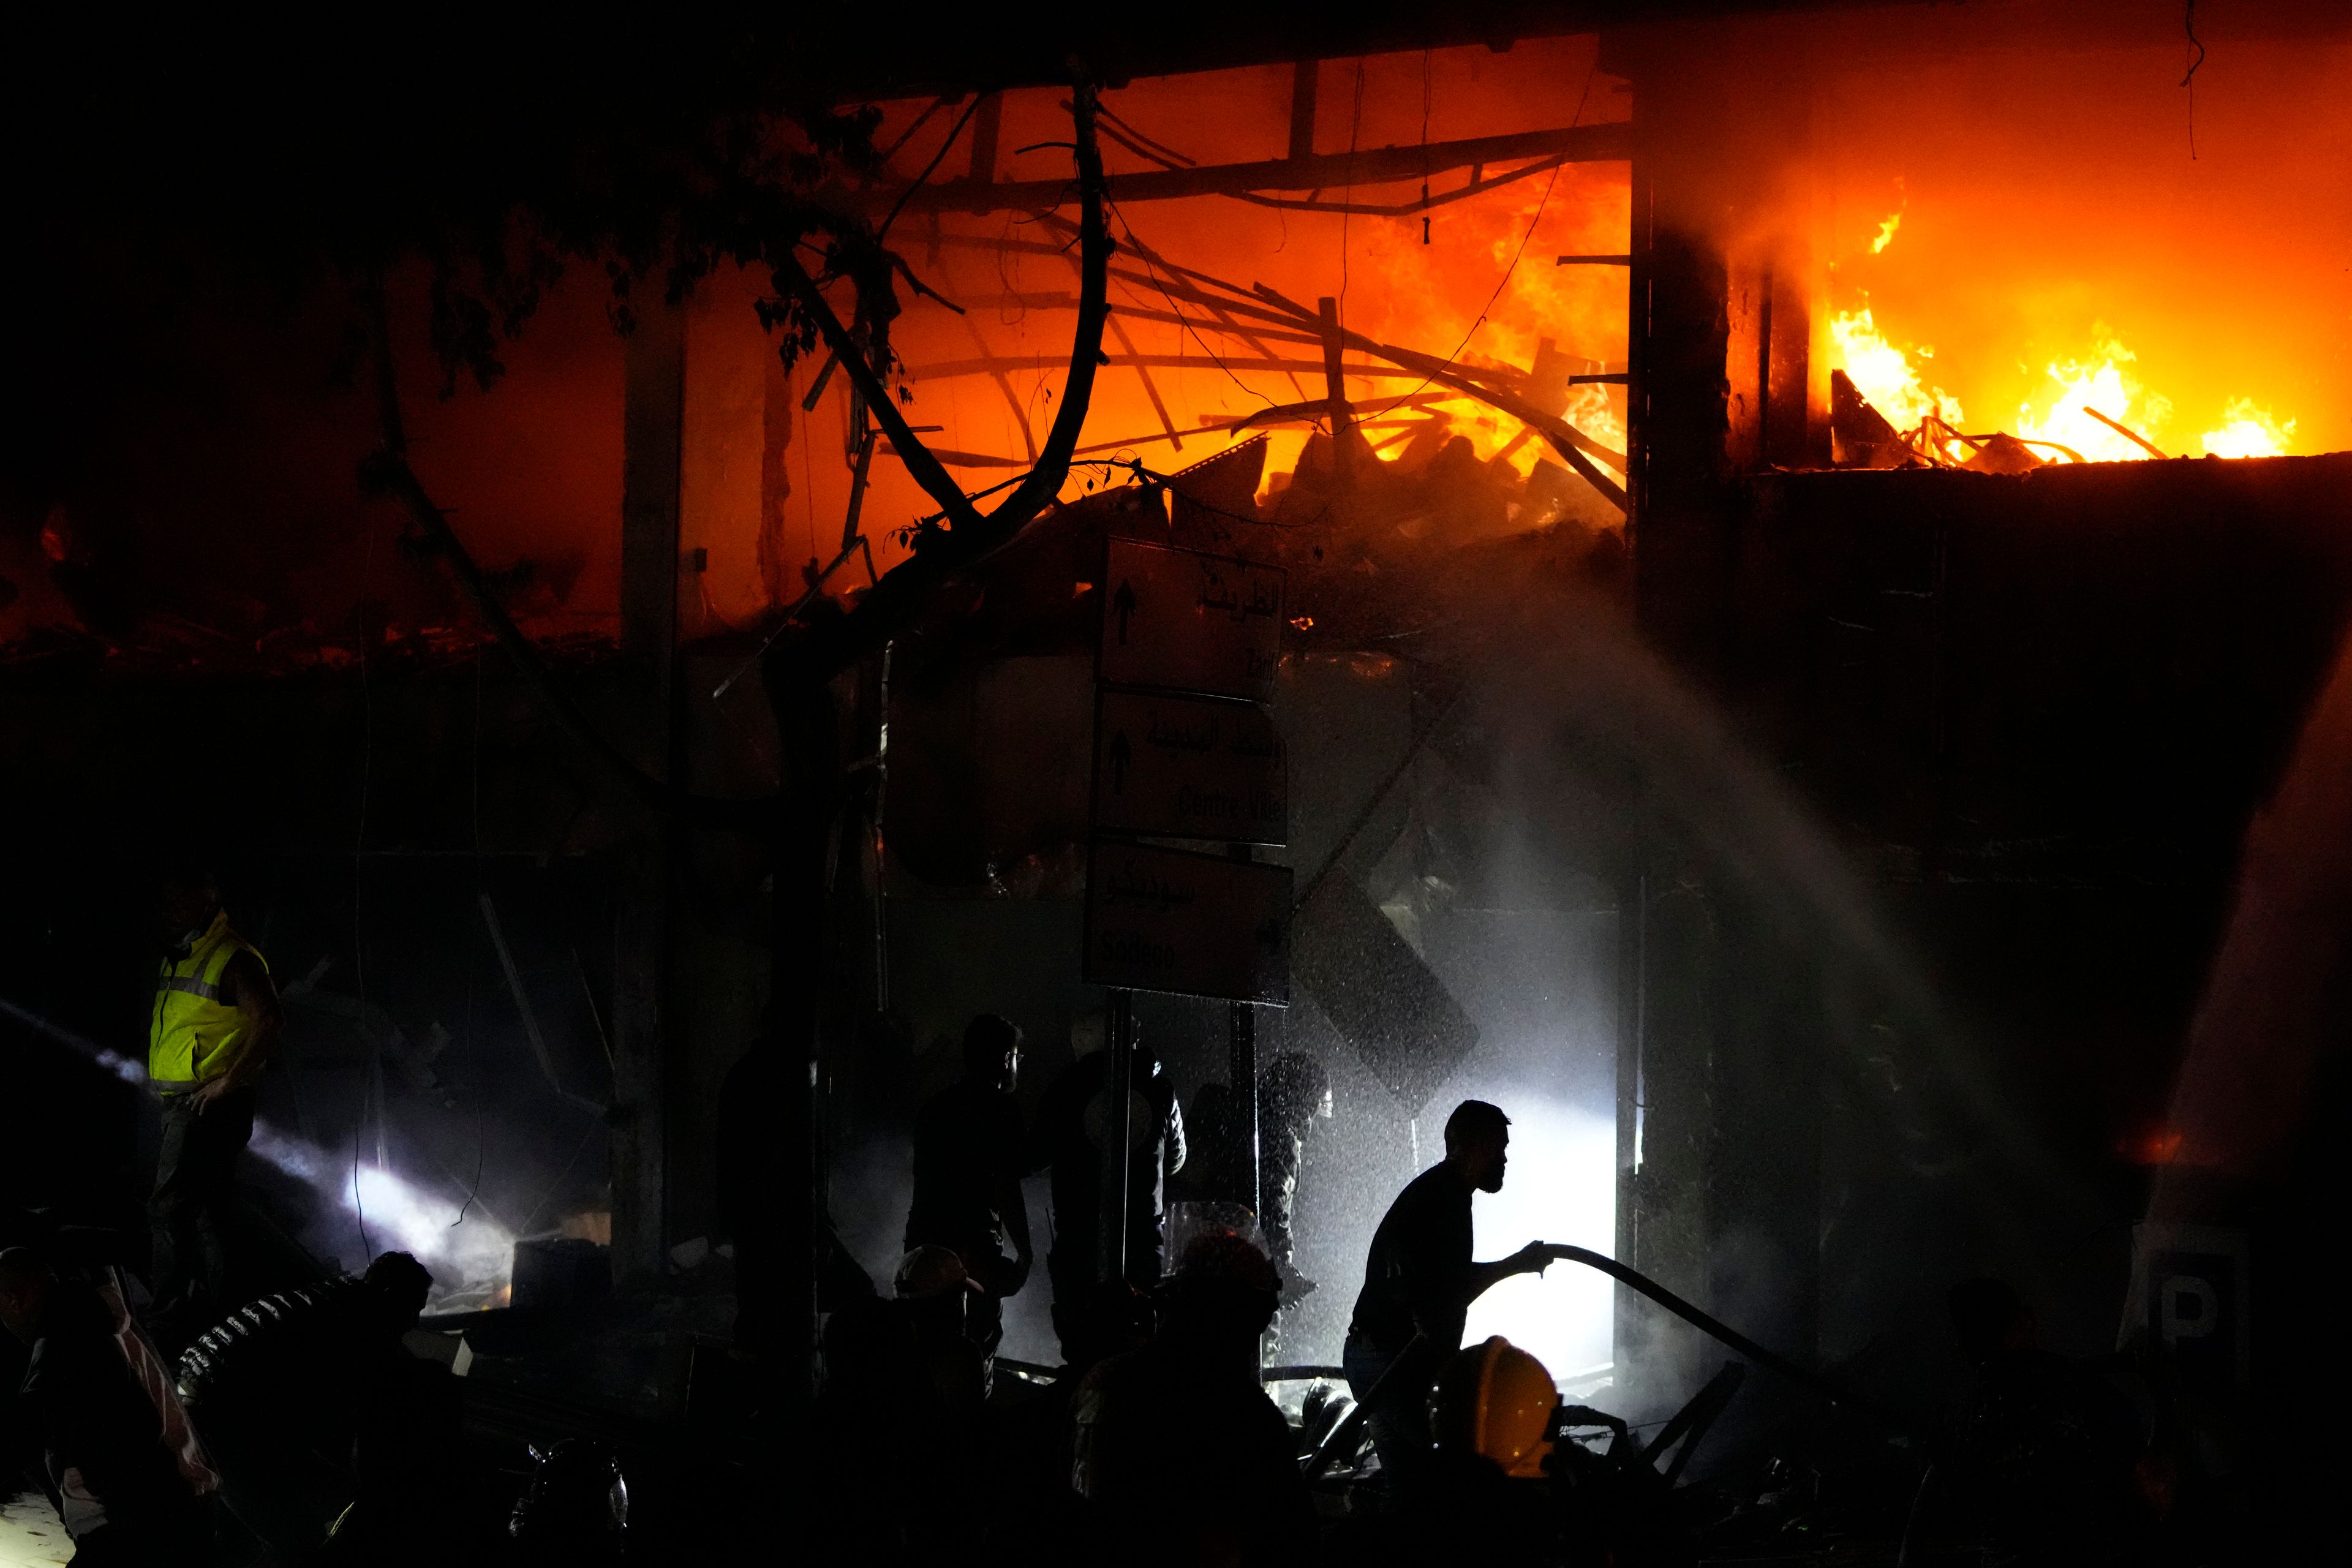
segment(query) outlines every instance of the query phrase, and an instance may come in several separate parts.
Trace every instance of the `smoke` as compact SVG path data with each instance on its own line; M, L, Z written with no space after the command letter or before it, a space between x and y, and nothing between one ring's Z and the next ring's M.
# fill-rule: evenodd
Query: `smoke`
M1796 965L1784 1023L1775 1006L1712 1026L1733 1031L1707 1047L1754 1065L1781 1049L1822 1087L1787 1107L1816 1126L1791 1128L1789 1159L1811 1163L1817 1175L1791 1183L1792 1202L1818 1179L1822 1212L1853 1211L1835 1252L1811 1223L1773 1224L1763 1213L1667 1210L1652 1215L1664 1245L1625 1259L1649 1269L1681 1259L1696 1273L1675 1283L1746 1331L1801 1359L1850 1353L1887 1315L1910 1310L1923 1273L1948 1278L1959 1251L1972 1246L2030 1257L2102 1216L2095 1194L2061 1163L2007 1098L1973 1035L1953 1014L1845 846L1793 787L1743 743L1714 703L1646 647L1615 606L1594 595L1486 580L1481 591L1507 609L1463 616L1481 639L1457 656L1480 674L1471 756L1486 755L1533 862L1566 860L1621 875L1640 867L1685 901L1685 921L1736 921L1739 933L1708 938L1762 963L1761 942ZM1658 1325L1654 1400L1689 1391L1664 1386L1702 1370L1675 1345L1685 1335ZM1780 1114L1774 1106L1703 1108L1706 1121ZM1707 1065L1696 1089L1719 1095L1726 1079ZM1712 1184L1730 1175L1703 1154L1696 1174ZM1639 1365L1621 1368L1620 1388L1644 1378ZM1943 1216L1969 1214L1967 1235Z
M2344 831L2342 805L2352 775L2352 640L2347 640L2306 722L2276 792L2247 826L2228 927L2191 1026L2172 1100L2168 1131L2178 1138L2174 1158L2161 1170L2149 1209L2151 1218L2197 1218L2189 1166L2212 1167L2240 1177L2275 1173L2309 1115L2311 1082L2340 1025L2340 973L2347 887L2352 887L2352 846Z
M456 1198L433 1195L394 1170L340 1158L257 1119L248 1151L286 1175L311 1188L349 1216L376 1250L401 1249L415 1255L434 1275L433 1303L494 1291L508 1281L515 1237L504 1227ZM148 1079L143 1066L6 998L0 998L0 1013L71 1050L122 1081L143 1088Z
M828 1215L841 1242L887 1298L904 1252L903 1237L912 1193L912 1138L907 1131L895 1129L874 1132L848 1142L835 1154L829 1174Z
M1708 875L1752 900L1783 938L1870 998L1885 1030L1840 1030L1837 1042L1863 1068L1885 1068L1864 1055L1894 1032L1919 1049L1937 1079L1999 1156L2032 1173L2053 1206L2084 1198L2078 1184L2054 1165L2002 1098L1926 973L1842 846L1784 781L1742 746L1711 704L1640 643L1611 606L1595 599L1531 595L1517 626L1490 624L1485 658L1519 796L1530 811L1530 832L1580 836L1604 846L1679 849Z
M1801 1359L1848 1354L1891 1313L1910 1310L1922 1277L1948 1279L1957 1251L1979 1244L2027 1256L2097 1209L2005 1099L1971 1033L1952 1016L1846 847L1790 785L1742 744L1713 704L1646 648L1615 605L1598 595L1491 571L1475 582L1475 600L1441 595L1429 613L1446 644L1423 655L1465 677L1470 690L1403 776L1381 820L1402 819L1391 845L1355 856L1349 867L1478 1025L1481 1044L1411 1121L1304 999L1283 1026L1331 1065L1341 1116L1310 1143L1301 1189L1301 1268L1324 1287L1286 1327L1283 1360L1321 1361L1339 1347L1371 1231L1404 1181L1436 1160L1444 1113L1465 1095L1494 1100L1514 1117L1513 1168L1502 1194L1475 1201L1479 1257L1496 1258L1535 1237L1587 1246L1653 1270L1745 1331ZM1616 1147L1618 990L1622 890L1638 870L1709 921L1736 914L1739 930L1707 939L1753 963L1764 941L1794 965L1785 1015L1763 1008L1706 1047L1729 1054L1785 1048L1822 1097L1792 1100L1790 1159L1817 1164L1822 1212L1843 1216L1836 1241L1791 1210L1785 1227L1738 1203L1654 1214L1658 1238L1637 1256L1616 1237L1616 1173L1638 1157ZM1557 1267L1546 1279L1508 1281L1478 1305L1468 1329L1527 1344L1564 1381L1612 1360L1613 1285ZM1635 1303L1616 1337L1613 1405L1666 1405L1715 1360L1687 1330ZM1777 1115L1774 1106L1696 1108L1682 1100L1681 1118ZM1684 1093L1719 1094L1730 1079L1693 1065ZM1302 724L1292 743L1298 774L1323 764ZM1690 1173L1701 1184L1735 1179L1704 1153ZM1299 691L1294 711L1343 701L1342 695ZM1924 1220L1958 1209L1970 1215L1969 1233ZM1344 771L1358 778L1385 771L1355 757Z

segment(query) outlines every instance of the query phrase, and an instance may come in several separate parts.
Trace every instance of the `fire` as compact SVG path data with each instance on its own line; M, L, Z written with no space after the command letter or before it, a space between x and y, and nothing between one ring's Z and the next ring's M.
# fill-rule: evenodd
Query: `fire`
M2011 434L2038 447L2043 458L2096 462L2141 460L2158 456L2116 426L2121 426L2161 448L2176 415L2173 400L2146 386L2137 375L2137 356L2104 326L2094 324L2095 348L2083 359L2052 361L2045 368L2055 394L2021 403ZM1833 313L1830 324L1835 367L1844 370L1862 395L1899 430L1913 433L1930 416L1958 428L1963 426L1959 402L1939 387L1924 384L1915 361L1934 357L1930 347L1898 348L1879 330L1868 307ZM2229 399L2218 427L2204 432L2201 449L2210 456L2231 458L2281 456L2291 450L2297 423L2241 396ZM1899 212L1883 225L1882 239L1891 235ZM1956 443L1949 456L1965 457L1968 448Z
M2223 458L2273 457L2286 453L2297 423L2293 417L2279 423L2268 410L2257 407L2250 398L2231 398L2224 413L2222 427L2204 433L2201 439L2206 455Z
M1614 268L1552 266L1551 257L1565 251L1601 253L1617 248L1631 222L1625 184L1594 171L1571 169L1556 181L1538 179L1446 210L1447 244L1423 245L1417 223L1360 226L1349 240L1356 278L1376 280L1349 309L1348 325L1394 343L1427 346L1442 357L1452 348L1463 364L1482 369L1522 371L1535 363L1541 340L1552 337L1559 351L1580 357L1614 358L1624 340L1625 283ZM1514 442L1521 426L1467 397L1430 402L1423 412L1449 418L1484 457L1508 446L1513 467L1524 475L1545 455L1542 442ZM1569 387L1563 417L1608 447L1624 449L1624 421L1606 385L1585 384ZM1378 387L1357 389L1365 409L1376 412L1390 401ZM1276 461L1283 457L1287 437L1277 443ZM1264 258L1253 258L1246 266L1265 268Z
M2117 1142L2117 1152L2130 1163L2150 1166L2170 1164L2179 1158L2184 1140L2183 1135L2178 1129L2159 1125L2144 1128Z
M1843 369L1862 395L1900 430L1913 429L1930 415L1957 426L1963 417L1958 402L1937 387L1923 386L1908 355L1887 341L1875 326L1870 308L1834 313L1830 323L1837 367ZM1921 347L1915 351L1922 359L1933 357L1932 348Z
M2096 268L2114 265L2097 251L2072 260L2046 247L1998 265L2006 253L1972 218L1972 196L1958 191L1935 202L1909 229L1912 193L1898 174L1874 225L1856 224L1842 243L1846 254L1829 262L1828 358L1922 462L2014 469L2024 461L2015 447L1984 445L1996 433L2016 438L2042 462L2114 462L2198 454L2220 457L2276 457L2294 450L2298 422L2220 377L2247 374L2235 342L2225 369L2216 363L2222 333L2183 330L2202 306L2187 289L2149 287L2128 275L2095 279ZM1934 352L1916 338L1931 333L1947 352L1935 371L1958 395L1926 379ZM1979 414L1964 424L1961 398ZM1883 328L1873 306L1892 317Z
M2044 441L2064 447L2089 461L2140 460L2155 455L2094 415L2093 410L2151 439L2169 424L2173 406L2168 399L2146 390L2126 367L2137 362L2133 353L2104 331L2095 357L2090 362L2051 363L2046 374L2060 387L2046 414L2036 416L2032 401L2021 404L2015 434L2028 441Z

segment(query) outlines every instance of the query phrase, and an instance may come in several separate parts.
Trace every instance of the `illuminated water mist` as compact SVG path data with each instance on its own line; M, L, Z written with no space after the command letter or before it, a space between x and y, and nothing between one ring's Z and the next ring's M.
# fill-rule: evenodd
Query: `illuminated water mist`
M1485 1260L1504 1256L1532 1239L1579 1246L1614 1256L1616 1141L1615 1118L1496 1087L1514 1121L1507 1180L1501 1193L1477 1195L1473 1205L1476 1256ZM1537 1356L1558 1382L1597 1373L1612 1358L1613 1283L1597 1271L1571 1264L1554 1264L1543 1276L1515 1277L1494 1287L1469 1310L1464 1342L1475 1343L1497 1333Z
M144 1066L123 1057L71 1030L4 998L0 998L0 1012L40 1034L77 1052L121 1080L143 1087L147 1080Z
M333 1194L341 1207L359 1224L375 1251L404 1250L415 1255L435 1276L434 1300L505 1284L509 1272L514 1236L458 1199L428 1194L390 1169L341 1160L305 1142L257 1122L250 1151L289 1175L321 1192Z
M376 1251L397 1249L414 1254L435 1275L434 1300L469 1291L491 1290L507 1282L515 1237L457 1198L430 1194L391 1170L341 1159L257 1120L249 1146L250 1152L287 1175L332 1198L360 1226ZM112 1076L143 1088L147 1080L144 1066L44 1016L0 997L0 1013L79 1054Z

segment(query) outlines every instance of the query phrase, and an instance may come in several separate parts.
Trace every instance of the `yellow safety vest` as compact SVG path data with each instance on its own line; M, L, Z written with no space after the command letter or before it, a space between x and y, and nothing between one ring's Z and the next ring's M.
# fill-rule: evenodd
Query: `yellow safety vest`
M236 952L247 952L267 970L266 959L231 930L224 910L183 959L165 958L160 972L152 1019L148 1069L152 1086L165 1095L186 1092L229 1069L245 1036L245 1017L224 985L226 970Z

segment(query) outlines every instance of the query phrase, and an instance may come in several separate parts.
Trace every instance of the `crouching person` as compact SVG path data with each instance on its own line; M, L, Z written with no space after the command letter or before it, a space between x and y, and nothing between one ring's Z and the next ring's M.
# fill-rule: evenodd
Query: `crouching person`
M1100 1363L1084 1380L1075 1404L1074 1487L1089 1503L1105 1535L1100 1560L1166 1568L1291 1563L1310 1558L1315 1543L1313 1518L1290 1427L1259 1384L1255 1357L1258 1339L1274 1316L1281 1282L1272 1262L1250 1242L1231 1234L1212 1234L1192 1240L1159 1293L1159 1330L1152 1344Z
M401 1340L418 1320L432 1278L412 1256L397 1252L380 1255L364 1272L250 1302L200 1337L181 1360L179 1389L221 1475L231 1512L279 1560L293 1562L326 1548L319 1561L347 1563L410 1561L428 1532L445 1531L455 1510L446 1469L455 1455L459 1422L454 1386L444 1368L409 1353Z
M0 1405L0 1476L37 1461L76 1549L73 1561L86 1568L193 1568L215 1561L213 1538L199 1497L168 1430L179 1413L167 1387L144 1376L125 1328L100 1290L28 1247L0 1251L0 1322L31 1348L26 1374L13 1404Z

